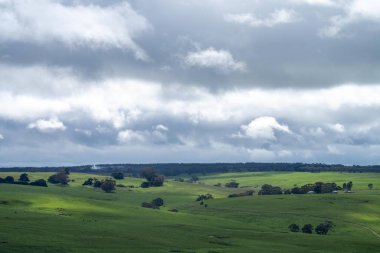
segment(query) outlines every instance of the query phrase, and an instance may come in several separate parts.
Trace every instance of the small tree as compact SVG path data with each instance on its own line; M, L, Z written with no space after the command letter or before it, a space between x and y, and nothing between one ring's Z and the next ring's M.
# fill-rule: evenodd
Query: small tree
M315 229L315 232L320 235L325 235L335 226L332 221L327 221L324 223L322 223L318 225Z
M35 186L48 187L46 180L42 179L39 179L35 181L30 183L30 185Z
M288 225L290 226L288 227L291 232L299 232L300 229L298 225L296 224L290 224L292 225Z
M234 181L232 181L230 182L225 184L225 187L230 188L238 188L239 185L240 184Z
M351 191L351 190L353 186L353 182L351 181L347 183L347 190L350 191Z
M64 172L59 172L55 174L50 176L48 179L48 182L54 184L58 184L67 185L69 181L68 175Z
M153 200L152 201L151 203L156 206L160 207L164 205L164 202L162 198L157 198Z
M302 232L305 233L312 234L313 230L313 226L310 224L305 224L302 228Z
M70 175L70 169L69 168L65 168L63 171L66 175Z
M147 183L142 183L141 186L142 188L146 188L150 186L157 187L162 186L164 182L164 178L163 176L158 174L154 169L145 169L141 172L141 176L145 178L147 181Z
M22 173L19 178L18 180L22 182L29 182L29 178L27 173Z
M112 179L108 178L110 179L104 179L106 180L102 181L101 185L101 189L107 193L113 192L116 188L116 181Z
M81 185L86 186L88 186L86 185L92 186L93 184L94 179L93 178L89 178Z
M13 184L15 180L14 181L14 177L10 176L6 176L8 177L5 177L4 181L3 179L4 183L6 183Z
M124 179L124 174L121 172L114 172L110 175L115 179L120 180Z
M373 188L373 184L371 182L369 185L368 183L368 187L371 191Z

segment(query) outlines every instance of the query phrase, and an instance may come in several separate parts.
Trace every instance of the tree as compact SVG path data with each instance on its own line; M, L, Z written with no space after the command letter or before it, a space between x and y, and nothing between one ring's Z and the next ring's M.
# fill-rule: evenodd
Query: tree
M347 183L347 190L350 191L351 191L351 190L353 186L353 182L351 181Z
M124 174L121 172L114 172L110 175L115 179L120 180L124 179Z
M234 181L232 181L227 183L226 182L225 187L230 188L238 188L239 185L240 184Z
M30 183L30 185L35 186L48 187L46 180L42 179L39 179L35 181Z
M157 187L162 186L164 182L164 178L163 176L158 174L154 169L152 169L148 168L150 169L145 169L141 172L141 176L145 178L147 180L146 184L145 182L141 184L142 189L143 188L146 188L150 186Z
M101 185L101 189L107 193L113 192L116 188L116 181L112 179L109 178L102 181Z
M302 228L302 232L305 233L312 234L313 230L313 226L310 224L305 224Z
M93 178L89 178L81 185L86 186L88 186L86 185L92 186L93 184L94 179Z
M48 182L54 184L58 184L67 185L69 181L68 175L64 172L59 172L55 174L50 176L48 179Z
M298 225L296 224L290 224L292 225L288 225L290 226L288 227L291 232L299 232L300 229Z
M29 178L27 173L22 173L19 178L18 180L22 182L29 182Z
M102 181L95 179L94 180L93 187L96 188L100 188L102 184Z
M70 175L70 169L69 168L65 168L63 171L66 175Z
M14 179L12 176L9 176L5 177L4 181L3 179L4 183L6 183L13 184L15 180Z
M371 182L369 185L368 183L368 187L371 191L373 188L373 184Z
M153 200L152 201L151 203L156 206L160 207L164 205L164 200L161 198L157 198Z
M324 223L322 223L318 225L315 229L315 232L318 234L322 235L326 235L335 225L331 221L327 221Z

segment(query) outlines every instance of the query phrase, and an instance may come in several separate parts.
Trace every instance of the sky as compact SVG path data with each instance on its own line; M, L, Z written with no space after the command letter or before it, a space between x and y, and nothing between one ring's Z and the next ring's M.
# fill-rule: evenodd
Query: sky
M293 162L357 164L380 164L380 1L368 0L183 0L0 0L0 166L37 166L116 163L217 162Z

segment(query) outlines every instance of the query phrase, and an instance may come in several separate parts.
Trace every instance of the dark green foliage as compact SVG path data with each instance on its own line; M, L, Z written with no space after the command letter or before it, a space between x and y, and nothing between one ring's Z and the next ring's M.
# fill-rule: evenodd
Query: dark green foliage
M64 172L59 172L55 174L50 176L48 179L48 182L54 184L58 184L67 185L69 181L68 175Z
M161 205L162 207L164 204L164 200L161 198L157 198L155 199L150 202L144 202L142 203L142 207L146 208L159 209Z
M204 195L204 194L198 196L196 200L197 201L201 201L206 200L213 199L213 195L212 195L208 193Z
M3 183L6 183L11 184L15 182L14 177L10 176L6 176L3 180Z
M282 190L281 188L277 186L273 186L268 184L264 184L263 186L262 184L261 190L257 193L260 195L273 195L282 194Z
M102 180L101 185L101 189L107 193L110 193L116 190L116 181L112 179L108 178L109 179Z
M228 195L228 198L241 197L248 196L252 196L254 192L254 190L249 190L245 192L232 194Z
M113 172L111 175L114 179L119 180L125 179L124 178L124 174L121 172Z
M29 178L27 173L22 173L19 178L18 181L25 182L29 182Z
M221 183L220 182L216 184L213 186L220 187L221 187Z
M164 182L164 178L163 176L158 174L154 169L145 169L141 172L141 176L145 178L148 181L141 184L142 189L143 188L152 187L158 187L162 186Z
M160 207L164 205L164 202L162 198L157 198L153 200L152 201L151 203L156 206Z
M94 183L94 179L93 178L89 178L81 185L86 186L92 186Z
M199 177L195 175L192 175L190 179L191 182L195 182L199 181Z
M290 190L291 193L294 194L305 194L309 192L314 192L318 194L325 193L330 193L336 190L342 189L340 187L335 184L337 183L329 183L317 182L313 184L307 184L300 187L295 187Z
M167 211L174 212L178 212L178 209L171 209Z
M96 188L100 188L102 184L102 181L95 179L94 184L93 182L93 187Z
M353 186L353 182L351 181L347 183L344 183L343 186L343 190L347 192L347 191L351 191Z
M240 184L234 181L232 181L227 183L226 182L225 187L230 188L238 188L239 185Z
M369 185L368 183L368 187L371 191L373 188L373 184L371 182Z
M70 175L70 168L65 168L63 171L66 175Z
M318 234L323 235L327 235L330 230L334 227L335 227L334 223L330 221L326 221L325 223L322 223L318 225L315 229L315 232Z
M300 229L298 225L296 224L290 224L289 227L288 227L291 232L299 232Z
M142 182L140 186L142 188L149 188L150 184L149 182Z
M302 232L305 233L312 234L313 232L313 226L310 224L305 224L302 228Z
M34 186L47 187L48 187L46 180L42 179L39 179L35 181L30 183L30 185Z

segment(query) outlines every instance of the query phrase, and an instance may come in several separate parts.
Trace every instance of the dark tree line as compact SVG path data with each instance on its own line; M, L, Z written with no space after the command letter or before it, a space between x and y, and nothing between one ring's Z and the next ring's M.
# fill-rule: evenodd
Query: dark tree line
M29 178L27 173L22 173L19 177L19 179L17 180L13 179L15 178L11 176L7 176L4 178L0 178L0 183L9 184L18 184L25 185L38 186L47 187L47 183L46 180L42 179L39 179L32 182L30 182Z
M300 231L303 233L312 234L314 230L316 234L323 235L327 235L329 231L331 231L335 226L335 224L334 223L330 221L326 221L326 222L320 224L315 227L315 230L312 224L305 224L300 230L300 228L297 224L293 224L295 223L289 225L288 228L290 231L295 233Z
M174 176L182 174L190 174L188 175L207 173L238 172L280 171L309 172L319 173L317 172L349 172L353 173L370 172L380 172L380 165L364 166L355 165L351 166L347 166L339 164L325 164L317 163L313 164L301 163L165 163L159 164L105 164L97 165L98 169L94 170L92 165L75 166L67 168L70 172L74 172L108 174L120 172L127 176L139 177L142 171L147 168L154 168L160 174L166 176ZM1 171L16 172L59 172L63 170L63 167L11 167L9 168L2 168Z

